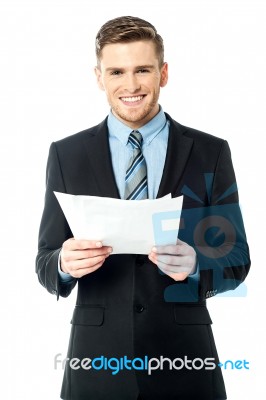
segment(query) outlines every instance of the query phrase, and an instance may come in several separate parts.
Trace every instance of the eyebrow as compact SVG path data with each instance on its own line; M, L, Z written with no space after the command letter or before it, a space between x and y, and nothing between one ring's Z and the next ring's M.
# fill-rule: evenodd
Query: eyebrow
M140 69L153 69L156 67L153 65L139 65L141 66L137 66L133 69L137 70ZM122 70L126 69L122 67L109 67L105 69L107 70L106 71Z

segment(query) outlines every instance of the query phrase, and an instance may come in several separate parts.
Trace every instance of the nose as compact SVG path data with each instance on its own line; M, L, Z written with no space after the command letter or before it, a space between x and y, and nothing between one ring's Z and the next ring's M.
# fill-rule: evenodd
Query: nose
M139 91L141 86L135 73L131 73L133 74L129 74L126 76L125 85L126 90L130 93L134 93L138 91Z

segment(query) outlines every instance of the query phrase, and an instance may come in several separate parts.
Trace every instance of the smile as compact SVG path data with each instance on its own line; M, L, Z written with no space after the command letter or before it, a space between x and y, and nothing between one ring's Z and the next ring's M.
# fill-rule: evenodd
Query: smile
M139 95L141 96L124 97L119 98L123 101L123 102L132 103L140 101L144 98L144 95Z

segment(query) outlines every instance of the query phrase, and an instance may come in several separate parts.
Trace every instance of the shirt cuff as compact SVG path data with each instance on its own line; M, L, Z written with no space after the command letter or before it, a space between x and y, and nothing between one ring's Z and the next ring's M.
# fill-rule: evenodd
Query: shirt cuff
M198 279L199 277L199 263L197 262L196 264L195 271L187 277L194 279Z

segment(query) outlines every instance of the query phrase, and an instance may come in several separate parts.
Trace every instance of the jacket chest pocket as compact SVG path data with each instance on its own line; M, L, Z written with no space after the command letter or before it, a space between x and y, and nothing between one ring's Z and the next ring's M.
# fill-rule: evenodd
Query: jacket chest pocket
M104 307L102 306L79 305L76 305L74 310L73 315L71 322L72 325L93 326L100 326L103 324L104 320Z

